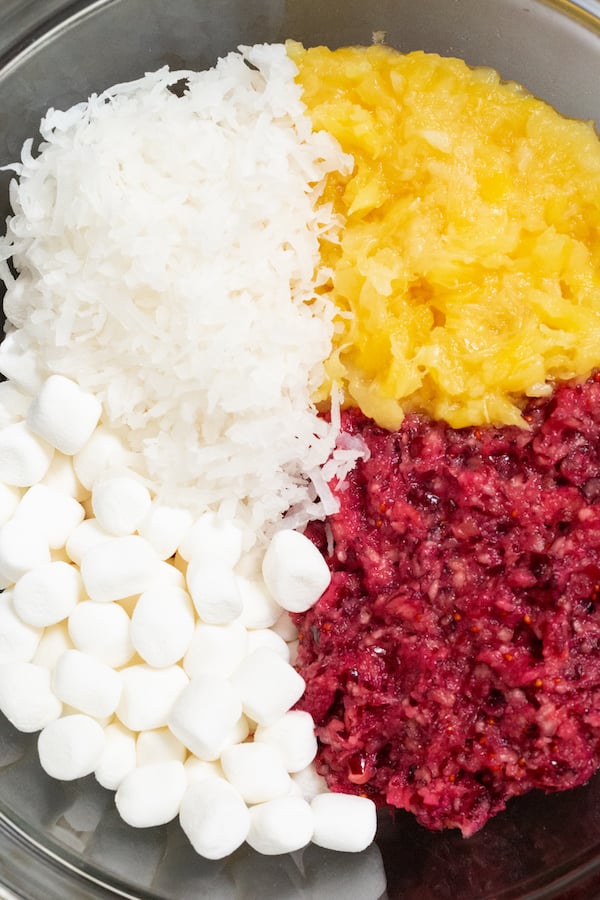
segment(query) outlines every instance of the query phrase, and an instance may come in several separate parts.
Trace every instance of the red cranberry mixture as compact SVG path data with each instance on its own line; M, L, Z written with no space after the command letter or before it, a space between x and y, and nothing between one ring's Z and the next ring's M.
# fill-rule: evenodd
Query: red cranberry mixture
M318 766L332 789L363 794L379 803L410 810L429 829L457 827L468 837L512 798L534 788L560 791L586 782L600 764L600 386L597 375L584 384L559 387L551 401L535 401L524 414L530 428L472 428L457 430L412 414L395 434L387 432L354 411L344 415L344 430L362 435L372 454L336 490L342 509L326 523L311 526L308 532L326 556L332 572L332 584L313 610L296 618L301 630L299 668L308 685L300 706L313 714L320 743Z

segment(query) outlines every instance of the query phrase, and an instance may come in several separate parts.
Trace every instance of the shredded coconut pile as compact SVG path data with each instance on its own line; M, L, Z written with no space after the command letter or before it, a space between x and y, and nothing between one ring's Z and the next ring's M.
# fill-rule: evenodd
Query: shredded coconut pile
M295 525L331 510L315 503L315 483L324 484L320 469L334 449L339 422L320 419L310 397L323 379L322 361L330 354L334 309L314 291L327 276L319 265L319 237L336 240L339 224L328 205L317 203L327 172L349 170L353 162L326 133L313 133L294 79L297 71L282 45L263 45L232 53L202 73L161 71L112 89L64 112L50 110L40 125L43 142L35 159L28 141L11 187L12 216L0 245L1 274L6 282L7 337L0 350L0 370L32 392L49 373L61 373L95 394L104 406L103 423L136 453L136 466L162 500L198 511L226 506L229 515L244 515L256 532L277 521L288 508L295 507ZM184 78L186 89L180 97L171 88ZM19 277L14 279L5 260L11 259Z

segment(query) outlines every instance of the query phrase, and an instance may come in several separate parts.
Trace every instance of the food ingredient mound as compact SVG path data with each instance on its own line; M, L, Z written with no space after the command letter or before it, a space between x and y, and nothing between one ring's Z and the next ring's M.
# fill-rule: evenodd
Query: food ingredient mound
M418 52L402 55L384 47L305 50L292 42L287 49L300 68L299 80L315 129L327 129L356 160L352 175L329 175L326 196L347 219L341 246L323 246L324 261L334 269L331 294L340 311L334 352L327 366L329 375L345 384L348 400L385 427L396 428L407 410L423 411L456 427L485 423L520 424L521 395L548 396L553 381L588 375L597 363L600 327L600 144L590 124L567 120L517 85L502 83L498 74L487 68L471 69L461 61Z
M454 430L416 415L407 416L398 432L389 434L355 411L344 415L343 428L364 438L371 452L339 488L340 512L329 519L333 583L313 609L297 619L302 635L297 663L308 686L300 706L313 715L321 744L319 768L333 790L351 791L414 813L427 828L457 827L470 836L513 797L534 788L557 791L585 783L600 765L600 382L593 378L584 384L561 386L551 400L533 400L526 414L531 430L509 427ZM313 524L312 536L327 553L325 526Z
M163 501L200 511L226 503L231 516L240 500L252 506L249 516L255 531L296 504L315 515L309 477L329 457L335 430L320 419L310 397L324 378L322 363L331 350L333 304L314 290L320 279L319 240L335 239L339 222L327 203L317 204L327 172L352 165L331 136L313 133L294 79L296 68L281 45L264 45L229 54L213 69L199 73L159 71L133 83L117 86L65 112L50 110L40 126L43 142L37 157L27 141L10 193L14 213L0 246L0 260L11 258L19 274L14 280L5 264L0 273L9 284L4 305L10 328L0 354L0 370L31 395L49 373L65 375L96 396L104 408L103 424L136 455L135 467ZM184 78L183 97L170 89Z

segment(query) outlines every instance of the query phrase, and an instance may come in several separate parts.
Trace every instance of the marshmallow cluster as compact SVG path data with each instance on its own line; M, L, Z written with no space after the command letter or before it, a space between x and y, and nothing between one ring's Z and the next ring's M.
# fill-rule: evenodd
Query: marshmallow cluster
M304 692L304 681L292 665L298 635L289 614L305 611L316 602L329 583L329 569L313 544L300 533L284 528L261 550L234 516L210 508L195 521L187 510L164 506L129 465L131 461L101 421L102 409L96 398L65 377L52 374L30 398L17 386L3 392L5 407L0 422L0 666L0 710L20 731L37 732L40 763L50 776L69 781L94 773L100 784L115 792L115 804L123 820L136 828L161 825L177 817L196 852L209 859L222 859L245 841L258 852L271 855L295 851L312 842L329 849L361 851L374 839L376 807L366 798L331 794L314 768L317 745L312 717L293 708Z

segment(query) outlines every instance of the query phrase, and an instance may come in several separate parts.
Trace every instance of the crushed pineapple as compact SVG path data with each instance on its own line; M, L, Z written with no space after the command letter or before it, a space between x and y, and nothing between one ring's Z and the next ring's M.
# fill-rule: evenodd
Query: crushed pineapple
M328 288L339 310L334 351L327 363L328 381L320 397L327 396L333 380L343 387L347 404L356 404L383 427L396 428L408 410L419 410L457 427L475 424L524 424L519 412L526 396L545 396L554 381L587 375L600 361L600 142L589 124L566 119L514 83L503 83L496 72L422 52L403 55L384 47L305 50L299 43L288 42L288 52L299 68L298 78L314 128L328 130L356 160L351 176L329 175L324 197L347 220L340 245L322 242L323 258L333 273Z

